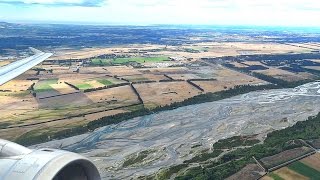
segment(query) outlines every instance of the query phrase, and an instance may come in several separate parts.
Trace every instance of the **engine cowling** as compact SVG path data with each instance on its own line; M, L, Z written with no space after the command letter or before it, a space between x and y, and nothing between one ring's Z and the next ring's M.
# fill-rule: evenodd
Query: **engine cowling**
M66 151L53 149L45 149L31 150L25 147L12 142L0 139L0 179L3 180L51 180L101 180L98 170L92 162L86 158L78 154Z

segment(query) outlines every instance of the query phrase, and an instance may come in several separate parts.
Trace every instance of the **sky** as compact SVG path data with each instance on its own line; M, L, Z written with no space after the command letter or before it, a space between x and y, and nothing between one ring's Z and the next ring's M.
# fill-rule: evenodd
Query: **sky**
M0 0L0 21L13 22L71 23L84 24L139 25L166 24L220 25L245 25L268 26L291 26L302 27L307 26L320 27L320 0Z

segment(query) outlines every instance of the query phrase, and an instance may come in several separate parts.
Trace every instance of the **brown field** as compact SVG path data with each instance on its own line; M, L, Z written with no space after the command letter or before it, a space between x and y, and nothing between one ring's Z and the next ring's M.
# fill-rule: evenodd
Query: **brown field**
M15 92L26 91L34 82L38 82L36 81L22 80L18 79L14 79L14 80L8 82L1 86L0 85L0 90L11 90L9 91Z
M245 167L235 174L225 179L228 180L256 180L263 176L264 174L264 170L260 168L257 164L249 164L245 166Z
M244 82L248 83L248 82L253 84L257 83L264 83L264 81L248 75L235 71L223 68L221 69L216 71L216 76L214 78L218 79L217 80L230 82L239 83Z
M137 99L136 95L135 95L130 86L121 86L123 87L119 87L108 89L93 92L85 93L85 95L94 103L98 103L110 101L115 101L118 103L125 104L129 103L129 104L138 102Z
M198 85L206 91L204 92L216 92L226 90L234 87L238 85L249 85L247 84L256 85L261 83L263 82L245 81L240 82L230 81L221 81L217 80L219 81L194 81L192 82Z
M185 99L192 97L201 93L200 91L186 82L162 82L160 83L138 84L134 85L143 100L146 107L151 108L162 105L166 105L175 102L183 101Z
M306 180L310 179L300 174L295 172L296 171L293 171L286 167L282 167L284 168L279 169L273 172L282 178L286 180L298 180L296 179L302 180Z
M10 61L6 60L0 60L0 67L3 66L8 65L6 64L12 63Z
M292 159L296 158L305 154L312 151L313 150L307 147L299 147L301 148L296 148L289 150L284 151L278 154L271 156L260 159L260 160L264 165L265 167L270 168L274 167L275 166L288 161Z
M268 68L270 69L264 70L255 70L252 72L256 72L277 78L287 81L291 82L293 81L297 81L309 79L313 78L314 76L311 74L303 72L301 73L294 73L280 69L271 67Z
M169 67L167 68L156 68L148 69L151 73L158 74L184 74L189 73L189 69L185 67Z
M82 125L84 125L91 121L93 121L97 119L102 117L114 115L119 113L128 112L128 111L120 109L116 110L112 110L99 113L92 114L79 117L69 118L63 120L36 125L26 127L22 127L4 130L0 130L0 137L8 140L12 140L12 141L19 137L23 136L24 134L29 132L33 132L36 134L48 133L46 134L52 133L77 126Z
M313 155L308 157L301 160L300 161L305 164L319 171L320 171L320 153L317 153Z
M33 111L38 108L38 104L35 98L29 94L21 94L21 96L9 96L3 93L0 93L0 122L4 122L8 123L13 124L15 123L14 119L18 118L21 115L26 113L27 112ZM10 121L13 120L12 122Z
M142 73L138 71L138 70L131 67L123 66L113 66L109 67L105 67L107 73L110 73L108 74L115 76L113 75L119 76L134 75L138 75L142 74Z
M53 89L57 91L61 94L65 94L77 92L78 91L72 88L68 85L64 83L60 83L58 84L52 84L50 85Z
M182 80L197 79L201 79L201 77L200 77L195 74L169 74L168 76L176 80Z

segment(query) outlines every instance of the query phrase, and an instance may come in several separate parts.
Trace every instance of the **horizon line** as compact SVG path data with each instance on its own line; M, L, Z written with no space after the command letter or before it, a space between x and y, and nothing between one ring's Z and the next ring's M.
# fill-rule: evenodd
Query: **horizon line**
M20 20L1 20L0 18L0 23L19 24L43 25L77 25L82 26L80 25L87 26L137 26L135 27L142 26L148 26L152 27L161 26L188 26L193 27L191 26L197 27L206 26L227 27L251 27L278 28L313 28L320 29L320 26L312 26L304 25L306 26L290 25L266 25L246 24L192 24L184 23L180 24L174 23L176 24L160 23L151 24L145 23L130 23L102 22L91 22L71 21L40 21Z

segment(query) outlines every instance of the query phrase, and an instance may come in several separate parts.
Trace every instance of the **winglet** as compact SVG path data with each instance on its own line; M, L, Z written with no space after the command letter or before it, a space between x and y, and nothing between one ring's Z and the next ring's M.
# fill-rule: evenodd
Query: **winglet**
M32 47L29 47L29 48L33 53L38 54L43 53L43 52L39 50Z

